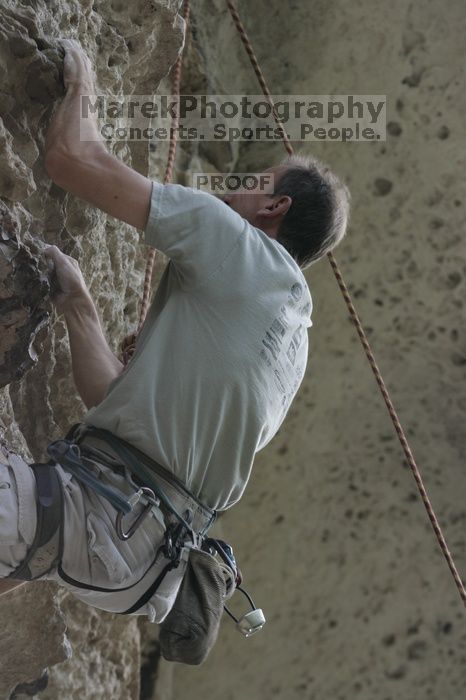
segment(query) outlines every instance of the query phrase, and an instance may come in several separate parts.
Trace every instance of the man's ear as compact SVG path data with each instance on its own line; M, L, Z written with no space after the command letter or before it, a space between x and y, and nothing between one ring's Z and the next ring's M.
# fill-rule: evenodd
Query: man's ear
M257 212L258 215L266 218L271 219L278 217L283 217L288 211L292 203L292 198L287 195L273 195L271 202L262 208Z

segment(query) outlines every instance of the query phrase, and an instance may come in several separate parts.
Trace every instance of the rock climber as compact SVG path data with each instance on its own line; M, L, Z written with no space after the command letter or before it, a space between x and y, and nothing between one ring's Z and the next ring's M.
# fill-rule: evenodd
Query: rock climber
M282 424L305 374L312 301L303 270L334 248L343 239L348 223L349 195L346 186L325 166L314 158L291 157L265 171L275 177L274 193L239 191L221 198L177 184L164 185L141 175L109 152L99 133L97 120L88 120L86 142L80 139L80 96L96 94L92 64L77 42L63 39L65 95L53 114L46 137L45 167L52 181L62 189L145 233L142 242L163 252L169 260L136 343L134 356L125 368L110 349L104 337L97 312L77 261L50 245L45 253L54 266L60 291L54 298L57 312L64 315L69 335L74 382L87 410L79 427L91 426L107 431L162 467L162 483L180 507L193 506L199 530L213 514L233 506L241 497L249 479L255 454L269 443ZM145 517L130 539L121 539L115 529L116 506L57 460L55 465L63 495L63 536L61 560L40 577L58 582L83 601L107 611L135 611L158 623L171 608L183 574L183 566L171 570L150 599L144 594L163 566L152 567L154 554L166 531L161 517ZM15 585L14 575L31 549L37 528L35 474L19 456L10 454L3 461L0 456L0 544L0 575L3 591ZM130 474L107 442L91 434L88 466L96 480L130 497L143 483Z

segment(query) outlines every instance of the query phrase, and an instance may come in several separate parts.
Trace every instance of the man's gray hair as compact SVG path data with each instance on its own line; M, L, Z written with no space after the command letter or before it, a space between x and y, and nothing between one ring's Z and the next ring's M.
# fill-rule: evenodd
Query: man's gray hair
M303 270L324 256L339 244L345 235L349 218L349 204L351 196L347 186L323 163L313 156L292 155L285 158L280 164L289 167L279 178L273 194L286 194L292 198L292 203L278 230L277 241L283 245Z

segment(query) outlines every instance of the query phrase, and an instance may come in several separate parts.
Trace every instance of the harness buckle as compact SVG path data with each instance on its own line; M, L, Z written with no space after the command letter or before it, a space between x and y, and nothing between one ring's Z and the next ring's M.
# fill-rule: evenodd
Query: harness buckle
M174 569L178 566L180 561L181 551L185 545L187 537L193 537L193 531L190 527L186 527L182 522L177 523L173 522L167 526L164 536L164 541L160 548L166 558L171 559ZM190 526L193 520L193 513L188 508L183 515L183 517L188 524Z

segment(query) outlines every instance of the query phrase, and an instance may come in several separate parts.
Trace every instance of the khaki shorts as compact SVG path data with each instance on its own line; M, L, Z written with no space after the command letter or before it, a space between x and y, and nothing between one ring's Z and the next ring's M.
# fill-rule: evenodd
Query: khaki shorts
M27 464L21 460L17 460L11 464L7 463L0 463L0 579L8 576L20 563L25 557L28 549L34 538L37 523L36 512L36 487L34 474Z
M169 561L161 554L156 558L157 551L163 540L164 527L157 517L149 515L128 541L119 540L115 528L116 510L109 502L81 483L57 463L56 468L63 486L64 500L64 547L61 565L44 576L41 580L51 580L68 589L76 597L93 607L112 612L121 612L131 607L146 591ZM36 528L36 490L34 474L26 462L17 460L9 464L0 464L0 578L7 576L20 564L33 540ZM168 572L154 595L135 615L148 615L149 621L159 623L165 618L174 603L186 566L188 550L183 550L182 559L178 567ZM129 478L100 463L95 463L92 469L105 483L116 486L119 490L129 495L139 488ZM124 517L123 524L126 529L135 516L131 514ZM111 591L94 591L79 586L97 586Z

